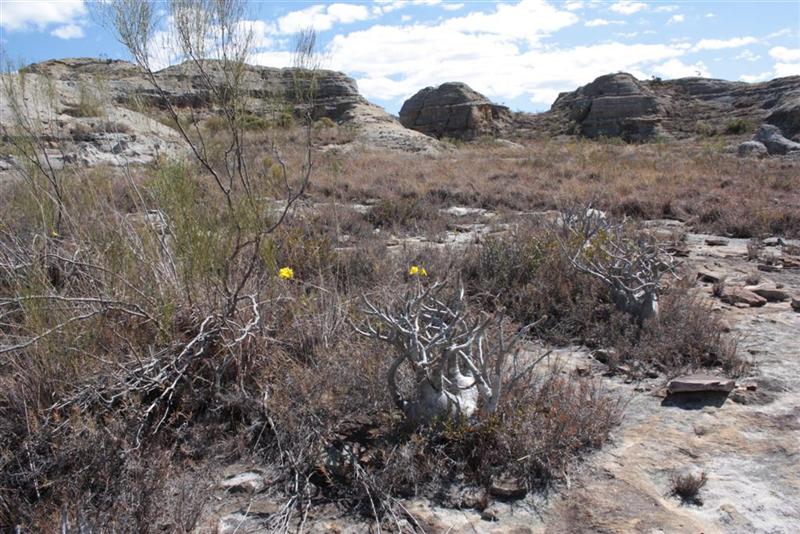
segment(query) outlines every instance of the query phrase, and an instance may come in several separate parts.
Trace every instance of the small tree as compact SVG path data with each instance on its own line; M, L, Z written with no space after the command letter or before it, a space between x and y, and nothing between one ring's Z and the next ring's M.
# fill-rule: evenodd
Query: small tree
M672 269L673 258L661 248L653 238L644 234L630 231L624 223L614 223L607 218L604 213L589 206L573 205L562 209L555 234L562 250L567 256L573 267L600 280L610 289L613 300L619 310L632 316L640 324L658 315L658 301L661 277Z
M426 423L437 417L472 417L481 409L486 414L495 413L507 389L524 377L549 353L544 354L522 368L518 352L518 345L522 337L534 324L526 326L510 337L503 333L503 315L472 314L466 305L464 289L461 285L450 298L443 298L444 282L437 282L426 288L420 282L401 299L397 306L380 308L364 297L366 320L362 326L354 326L361 335L386 342L397 351L387 373L388 386L397 405L409 419L417 423ZM412 371L415 385L415 393L412 399L405 398L398 384L398 374L404 365Z

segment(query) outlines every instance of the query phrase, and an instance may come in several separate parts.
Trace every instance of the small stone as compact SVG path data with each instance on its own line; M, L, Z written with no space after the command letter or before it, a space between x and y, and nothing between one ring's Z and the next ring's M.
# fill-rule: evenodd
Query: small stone
M800 312L800 297L793 297L791 300L790 304L792 309L797 312Z
M712 238L707 238L705 241L706 245L711 246L725 246L729 244L729 240L724 238L714 237Z
M232 493L243 493L254 494L263 490L265 486L263 475L256 472L249 471L227 478L220 483L220 487Z
M511 478L502 478L493 480L489 488L490 494L496 497L511 499L518 499L523 497L526 495L527 491L526 487L519 480Z
M782 271L782 265L774 264L758 264L757 267L758 270L766 272L778 272Z
M672 380L668 383L667 389L670 394L679 393L710 392L723 392L727 393L733 390L735 386L735 380L708 375L696 374L694 375L687 375L676 378Z
M769 237L762 240L764 246L769 247L771 247L782 246L784 242L783 241L780 237Z
M723 275L712 271L703 270L697 272L697 277L701 282L710 283L714 284L719 282L723 279Z

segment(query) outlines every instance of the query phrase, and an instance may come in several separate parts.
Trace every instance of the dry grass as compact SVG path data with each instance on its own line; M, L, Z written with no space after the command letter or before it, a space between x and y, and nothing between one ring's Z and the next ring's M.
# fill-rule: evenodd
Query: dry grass
M700 490L704 487L708 480L707 476L705 472L694 473L690 472L676 473L672 478L671 483L671 491L672 495L678 496L683 502L693 504L701 505L702 501L699 496Z
M200 482L216 464L254 457L281 473L276 485L301 513L312 494L346 509L389 517L395 498L421 494L454 505L443 496L453 483L484 489L496 477L512 477L531 490L561 476L584 450L601 446L618 417L618 403L590 378L566 378L555 369L509 393L512 400L495 417L409 428L386 393L387 348L357 337L347 322L360 320L356 304L362 293L391 296L409 285L408 265L424 265L432 278L464 278L470 302L486 312L504 311L518 326L547 315L536 335L547 341L617 348L612 368L638 362L642 369L668 373L689 366L735 367L716 323L678 284L665 294L661 320L639 327L615 312L607 291L595 281L572 270L543 226L522 221L511 234L462 251L397 247L387 254L386 234L438 234L454 221L439 210L452 204L489 208L514 221L513 211L552 208L563 199L596 198L604 209L637 217L686 215L704 229L719 229L724 217L700 219L709 198L731 210L758 209L736 222L759 234L779 220L785 234L797 233L795 174L770 162L741 162L697 148L676 160L673 147L543 142L520 152L486 143L435 159L384 153L344 156L326 153L317 164L310 197L327 202L321 209L300 208L261 245L244 293L258 304L258 317L245 304L203 340L202 349L179 361L188 344L204 330L204 319L222 306L225 291L249 266L242 260L228 261L236 245L234 229L253 224L244 206L225 210L223 198L195 165L169 163L136 170L128 179L108 179L108 169L74 172L65 183L63 229L55 236L53 207L39 194L47 184L16 182L1 185L0 219L0 303L0 340L23 340L59 327L34 342L0 354L0 523L43 531L60 522L63 509L69 521L113 531L191 530L210 487ZM142 363L153 360L172 374L176 362L186 366L173 385L125 392L126 377L141 376ZM253 151L254 184L265 205L283 193L272 174L275 164ZM167 238L156 233L140 208L142 200L171 223ZM181 517L163 517L165 502L180 502ZM175 492L175 480L198 485L192 496ZM363 214L345 204L370 199L375 207ZM277 270L285 265L294 268L294 280L279 280ZM60 326L65 320L89 309L93 316ZM277 134L289 146L299 138L285 129ZM98 294L105 299L103 307L79 299ZM172 252L174 267L165 267L164 246ZM243 341L232 344L231 331L246 333ZM248 136L257 148L261 132L251 131ZM289 150L288 163L296 166L299 156ZM777 189L784 207L772 201ZM50 300L27 299L44 293Z
M489 144L459 148L438 158L378 152L361 154L357 157L327 154L311 190L315 196L357 202L367 198L392 199L407 198L428 199L437 206L463 205L502 211L553 209L564 201L593 199L597 207L615 214L647 219L676 218L689 222L698 231L743 237L777 234L789 236L800 236L800 178L799 165L774 159L746 160L725 153L712 141L631 145L571 140L567 141L536 141L522 150Z

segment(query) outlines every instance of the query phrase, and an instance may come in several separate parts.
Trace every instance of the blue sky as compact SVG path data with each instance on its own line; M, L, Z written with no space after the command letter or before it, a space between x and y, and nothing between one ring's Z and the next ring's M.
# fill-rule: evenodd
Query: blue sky
M456 0L387 0L372 2L250 2L246 22L255 35L255 47L249 62L273 66L288 66L294 32L309 26L316 27L323 67L343 71L357 80L362 95L396 114L405 99L423 87L449 81L463 81L494 100L519 110L538 111L547 109L560 91L572 90L607 72L628 71L640 78L702 76L753 82L800 73L800 1L678 1L514 0L503 2ZM6 56L14 61L30 62L62 57L95 56L127 59L127 55L109 31L95 23L84 0L37 1L29 0L0 0L0 43ZM154 53L154 62L164 65L177 59L174 55ZM164 35L169 31L166 3L159 23Z

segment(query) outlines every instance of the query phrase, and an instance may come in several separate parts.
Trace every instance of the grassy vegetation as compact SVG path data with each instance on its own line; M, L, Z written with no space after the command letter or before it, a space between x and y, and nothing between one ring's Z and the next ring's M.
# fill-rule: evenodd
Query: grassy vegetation
M553 209L566 200L593 201L596 207L619 216L624 215L638 219L675 218L688 222L696 231L741 237L771 235L800 236L800 216L796 208L800 200L800 178L796 166L773 159L745 161L725 153L713 141L671 142L643 145L629 145L576 140L547 140L530 143L522 150L495 144L471 145L438 158L369 152L356 156L325 153L310 191L315 198L354 202L369 198L398 203L403 199L421 199L432 209L454 205L470 206L502 211L523 211Z
M665 283L660 317L641 326L616 310L608 290L596 280L574 270L543 220L515 212L555 208L565 201L594 199L598 208L635 218L682 217L703 230L737 234L800 233L797 174L769 161L746 162L692 147L679 153L670 145L632 146L583 142L537 142L521 151L487 142L430 159L394 153L320 154L307 196L318 205L299 202L284 223L268 234L259 231L280 216L279 201L285 194L279 162L263 154L267 133L287 148L284 165L302 168L302 133L295 130L262 131L260 127L246 130L252 194L226 197L201 164L162 161L123 178L106 169L65 169L60 203L41 193L50 187L43 177L0 184L0 464L0 523L45 532L61 521L62 511L99 529L120 531L191 530L210 489L204 481L221 464L252 459L276 471L274 494L299 515L312 503L324 502L388 521L398 498L422 495L455 507L446 490L454 483L485 490L497 478L512 478L528 492L559 479L584 452L603 445L619 416L619 400L608 394L595 378L570 375L557 367L538 370L518 386L496 413L414 427L397 410L385 384L392 348L356 334L350 324L362 321L361 295L388 306L412 284L463 280L470 305L487 314L504 313L516 328L544 317L530 337L551 344L579 343L607 350L609 369L636 375L669 375L688 368L717 367L735 375L740 365L716 321L681 282ZM389 235L435 235L477 218L457 218L439 210L454 205L494 209L511 230L462 249L386 247ZM224 157L225 135L219 132L206 147L211 159ZM239 252L245 236L261 236L252 256ZM409 277L410 265L424 265L428 278ZM322 124L314 135L330 135L335 125ZM359 211L346 204L369 201L371 208ZM400 384L410 389L414 377L405 373ZM292 267L292 277L278 276L282 267Z

